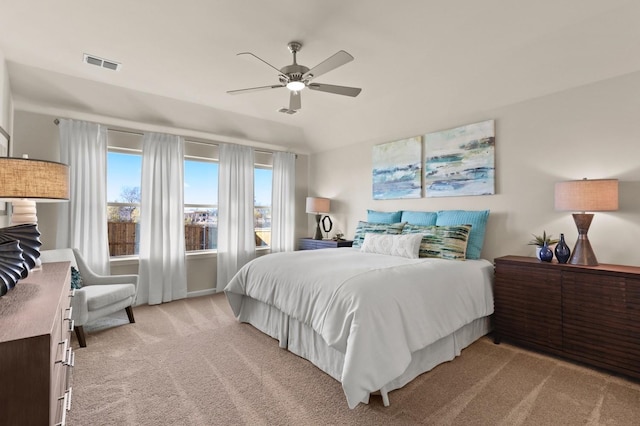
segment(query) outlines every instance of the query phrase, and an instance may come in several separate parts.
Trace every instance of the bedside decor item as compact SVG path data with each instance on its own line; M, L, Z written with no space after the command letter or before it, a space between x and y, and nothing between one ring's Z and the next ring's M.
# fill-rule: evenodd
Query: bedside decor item
M321 217L322 217L321 213L329 213L330 209L330 199L326 198L314 197L306 197L306 212L309 213L315 214L316 224L316 229L314 239L318 240L322 240L322 232L320 226Z
M36 243L33 238L24 242L23 249L27 248L27 261L31 270L40 268L39 254L40 242L37 227L36 202L53 202L69 200L69 167L64 164L50 161L30 159L25 155L23 158L0 158L0 199L13 202L13 210L10 222L15 225L33 225L33 227L17 228L7 232L26 232L35 237Z
M554 250L555 255L558 262L562 264L567 263L570 257L571 251L569 247L565 241L564 234L560 233L560 240L557 244Z
M495 194L495 124L493 119L425 135L425 183L426 197L437 197L487 195Z
M587 235L594 214L585 212L602 211L614 211L618 209L618 179L605 179L589 180L585 178L581 180L559 182L555 184L555 209L565 211L577 211L581 213L573 213L574 221L578 230L578 238L568 263L578 265L597 266L598 262Z
M418 136L373 146L372 159L372 195L374 200L420 198L422 194L422 138Z
M549 247L548 243L546 241L540 249L539 254L539 259L544 262L551 262L553 258L553 252Z
M17 240L8 241L0 243L0 296L4 296L9 290L13 289L19 280L26 277L24 274L26 267L20 246Z
M540 255L541 248L545 245L545 243L549 246L551 246L558 243L559 239L553 239L551 234L547 235L543 229L543 235L538 235L532 234L534 238L529 241L528 245L536 245L536 257L541 260Z
M42 244L40 240L40 233L36 224L22 224L1 228L0 229L0 243L18 240L22 251L22 256L27 267L24 276L21 278L26 278L28 271L34 268L40 255L40 248Z

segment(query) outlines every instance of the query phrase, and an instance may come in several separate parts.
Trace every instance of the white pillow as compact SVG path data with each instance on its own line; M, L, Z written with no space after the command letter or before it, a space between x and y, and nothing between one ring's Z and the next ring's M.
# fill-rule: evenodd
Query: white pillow
M422 234L412 234L396 235L388 234L366 233L364 239L361 249L362 252L374 253L381 254L404 257L416 260L419 256L419 250L422 238Z

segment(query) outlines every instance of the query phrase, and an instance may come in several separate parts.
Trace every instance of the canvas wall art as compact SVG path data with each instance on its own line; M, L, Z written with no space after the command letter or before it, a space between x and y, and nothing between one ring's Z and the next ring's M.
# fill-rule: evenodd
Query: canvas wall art
M373 200L408 198L420 198L422 194L422 166L422 138L419 136L373 146Z
M469 196L476 195L491 195L495 193L495 135L494 120L485 121L425 135L425 184L427 197Z

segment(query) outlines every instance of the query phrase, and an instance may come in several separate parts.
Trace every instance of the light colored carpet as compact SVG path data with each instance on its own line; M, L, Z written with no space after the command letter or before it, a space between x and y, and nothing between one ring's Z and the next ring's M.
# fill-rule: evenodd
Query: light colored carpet
M424 374L403 388L390 393L391 407L383 407L381 398L374 396L369 404L349 410L340 384L307 361L279 348L277 342L248 325L235 322L223 295L215 295L157 305L133 308L137 323L128 325L125 313L88 327L87 348L76 348L76 364L73 375L73 404L67 420L70 426L102 425L491 425L640 425L640 383L504 344L494 345L488 337L481 339L463 351L461 356Z

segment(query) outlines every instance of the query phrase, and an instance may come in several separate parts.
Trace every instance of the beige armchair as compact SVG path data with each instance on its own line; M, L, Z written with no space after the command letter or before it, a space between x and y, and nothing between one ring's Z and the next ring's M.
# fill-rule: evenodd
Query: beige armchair
M97 319L125 309L130 323L135 323L132 307L135 301L137 291L138 275L112 275L108 276L95 274L88 266L77 249L56 249L54 250L42 250L40 257L43 263L69 261L71 265L77 268L82 279L82 288L77 290L72 300L72 317L77 338L81 347L86 347L86 340L83 326Z

